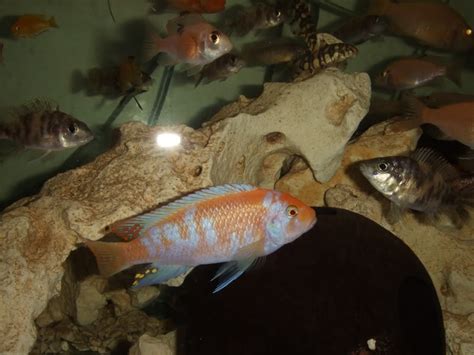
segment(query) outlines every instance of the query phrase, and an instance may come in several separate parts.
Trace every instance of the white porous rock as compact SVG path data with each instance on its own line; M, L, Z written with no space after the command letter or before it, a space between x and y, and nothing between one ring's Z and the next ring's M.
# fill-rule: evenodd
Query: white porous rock
M0 217L0 277L3 286L0 295L0 353L24 354L30 351L36 339L35 319L44 311L50 299L59 294L64 270L63 264L71 252L85 239L96 240L103 237L105 228L116 221L142 213L195 190L224 183L249 183L273 188L285 164L296 156L300 156L310 163L313 175L320 181L327 181L336 171L343 155L344 147L368 109L370 98L370 81L367 74L346 74L333 69L321 73L306 81L295 84L270 83L265 85L264 93L258 99L242 99L233 106L225 107L207 126L197 130L184 126L150 127L138 122L121 125L119 141L108 151L86 165L60 174L46 182L39 194L18 201L6 209ZM172 131L182 136L181 146L171 149L163 149L156 146L156 134ZM83 312L88 306L80 303L79 320L88 324L95 316L95 310L85 317ZM175 286L182 282L182 278L169 283ZM102 297L97 298L96 311L102 302ZM52 319L42 319L41 324L49 324Z
M136 344L132 346L129 351L129 355L172 355L176 354L176 332L167 333L169 334L153 337L145 334L141 336Z

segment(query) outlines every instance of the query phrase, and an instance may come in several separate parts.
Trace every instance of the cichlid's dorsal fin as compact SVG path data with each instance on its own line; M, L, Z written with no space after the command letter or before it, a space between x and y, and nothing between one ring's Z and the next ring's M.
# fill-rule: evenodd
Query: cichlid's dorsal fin
M58 105L51 100L44 98L37 98L26 104L24 104L19 107L10 110L9 115L12 120L22 117L26 116L32 113L54 111L58 109Z
M443 157L438 153L428 148L424 147L416 150L410 155L413 159L420 163L427 164L431 169L440 173L447 180L451 180L455 179L459 177L459 175L455 168Z
M114 223L111 227L111 231L124 239L129 240L137 238L141 236L142 232L152 224L155 224L176 212L182 209L203 201L208 200L225 195L254 190L256 187L250 185L236 184L227 184L208 188L192 193L166 205L144 214Z
M168 35L172 35L176 33L181 34L185 27L200 23L206 23L206 20L200 14L192 13L186 13L175 18L169 20L166 26L167 31Z

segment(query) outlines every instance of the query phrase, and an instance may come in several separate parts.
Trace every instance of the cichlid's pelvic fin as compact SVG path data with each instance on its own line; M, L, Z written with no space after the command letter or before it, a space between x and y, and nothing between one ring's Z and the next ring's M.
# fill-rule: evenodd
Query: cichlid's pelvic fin
M212 281L218 278L219 282L213 293L217 293L234 281L239 277L245 272L258 263L259 258L255 257L251 257L241 260L228 262L221 266L218 270L216 274L211 280Z
M135 275L135 279L132 285L131 289L137 289L145 286L154 285L160 284L183 274L187 272L190 268L189 266L177 265L160 265L156 263L152 263L146 270L144 273L139 273Z

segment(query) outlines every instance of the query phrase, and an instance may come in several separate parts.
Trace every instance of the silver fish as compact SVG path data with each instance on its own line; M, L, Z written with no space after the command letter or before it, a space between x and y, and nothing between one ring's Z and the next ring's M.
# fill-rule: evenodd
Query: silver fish
M198 74L199 76L195 86L196 88L204 79L204 83L209 83L213 81L220 80L222 81L226 79L230 76L240 71L246 64L244 60L237 55L232 53L229 53L222 56L211 63L204 66L200 73Z
M0 123L0 139L5 139L13 141L27 148L31 148L50 151L81 146L87 143L93 139L93 135L91 131L85 123L76 119L70 115L61 111L50 102L42 100L35 100L31 104L22 106L22 107L12 112L12 122L6 123Z
M456 211L460 217L465 215L464 206L474 201L474 195L470 189L458 189L454 188L453 182L459 179L457 172L445 159L430 149L420 148L410 156L395 156L378 158L362 161L359 166L362 173L372 186L392 202L389 221L394 222L400 218L400 214L406 209L419 211L431 216L435 216L439 213L450 211Z

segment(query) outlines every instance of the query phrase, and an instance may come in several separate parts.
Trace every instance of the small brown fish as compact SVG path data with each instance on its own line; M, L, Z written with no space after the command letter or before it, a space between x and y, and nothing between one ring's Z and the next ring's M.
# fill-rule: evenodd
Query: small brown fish
M11 28L11 33L14 38L26 38L33 37L40 34L45 31L51 28L57 28L58 26L54 17L47 19L47 17L43 15L23 15L18 18Z
M442 157L430 149L420 148L409 156L395 156L378 158L362 161L359 165L361 172L371 185L392 202L392 206L390 218L391 222L398 220L402 211L408 209L419 211L434 216L441 212L449 213L453 218L466 217L465 206L474 202L474 189L462 188L452 185L459 177L455 169Z
M94 68L89 71L87 80L88 92L90 95L103 94L101 95L121 96L131 92L140 93L147 91L152 83L153 82L150 76L146 73L140 70L133 56L129 56L121 63L117 66L105 68Z
M12 113L12 122L0 124L0 139L4 139L13 141L27 148L39 149L49 151L62 150L68 148L77 147L85 144L93 139L93 135L91 131L85 123L76 119L70 115L61 111L53 106L49 101L37 100L30 104L23 106Z
M260 65L270 65L291 62L304 55L307 50L306 44L304 42L291 39L280 39L276 40L266 40L243 45L242 54L249 66Z
M205 85L206 84L217 80L224 81L230 76L240 71L246 64L244 60L235 54L229 53L222 56L211 63L204 66L200 73L198 74L199 76L195 86L196 88L204 80Z
M405 107L405 117L413 119L416 124L431 124L439 128L445 135L466 145L472 149L474 146L474 101L464 102L446 105L439 108L433 109L426 106L415 97L409 97L404 99Z
M249 7L238 5L231 9L227 15L227 20L225 24L228 29L229 34L234 34L238 36L243 36L252 31L268 29L280 25L285 21L286 17L282 7L268 4L263 2L257 2L257 3Z
M408 37L416 40L420 43L434 48L459 52L464 52L474 47L473 30L459 13L447 4L436 1L400 1L394 2L390 0L372 0L372 4L367 14L387 17L390 23L389 30L393 33L404 37Z
M387 31L389 24L388 19L382 16L368 15L361 17L354 17L340 27L334 32L332 34L343 42L354 45L358 45L383 34Z
M374 80L375 85L389 89L396 90L403 90L410 89L426 85L430 83L434 80L441 77L446 77L455 83L460 87L461 83L460 71L457 64L444 64L440 58L427 56L418 58L414 57L409 57L396 60L390 63L383 72L378 75Z

